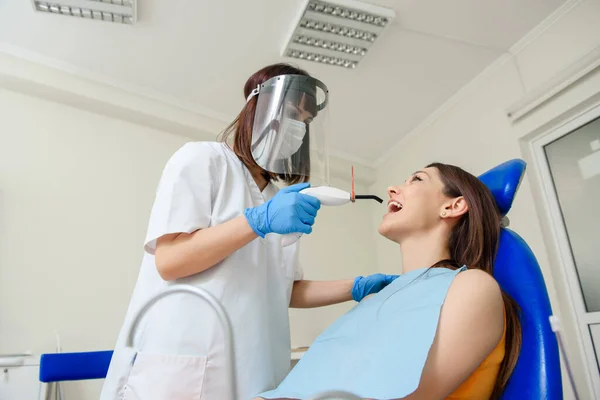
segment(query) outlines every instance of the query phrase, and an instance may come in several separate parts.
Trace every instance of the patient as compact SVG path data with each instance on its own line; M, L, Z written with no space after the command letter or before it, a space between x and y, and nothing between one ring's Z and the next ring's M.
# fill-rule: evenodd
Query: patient
M322 333L296 366L276 389L259 395L263 399L307 398L326 391L340 390L352 393L362 398L383 399L499 399L514 368L520 352L521 334L517 304L502 291L492 275L500 231L500 214L490 191L479 179L455 166L434 163L410 176L404 184L390 187L388 209L379 227L379 233L399 245L402 256L402 275L382 291L364 300Z

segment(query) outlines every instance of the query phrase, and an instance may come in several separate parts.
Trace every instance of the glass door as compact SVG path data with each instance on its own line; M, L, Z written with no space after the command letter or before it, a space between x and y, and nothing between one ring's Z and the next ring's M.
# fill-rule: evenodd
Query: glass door
M544 146L544 150L547 160L567 235L579 284L585 304L586 311L600 323L600 168L600 117Z
M575 299L575 309L585 350L587 363L596 392L600 384L600 106L556 130L538 142L538 155L544 171L542 178L551 211L552 226L557 231L558 245L561 250L562 261L570 297Z

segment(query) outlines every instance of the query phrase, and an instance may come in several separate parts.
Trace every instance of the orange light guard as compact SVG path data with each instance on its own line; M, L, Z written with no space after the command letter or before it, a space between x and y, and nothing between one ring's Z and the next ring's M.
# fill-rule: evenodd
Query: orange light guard
M351 201L354 202L355 200L355 179L354 170L354 166L352 166L351 183Z

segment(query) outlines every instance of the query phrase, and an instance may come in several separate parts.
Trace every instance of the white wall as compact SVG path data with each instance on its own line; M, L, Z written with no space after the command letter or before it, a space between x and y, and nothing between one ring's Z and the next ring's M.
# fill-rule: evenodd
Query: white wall
M81 351L111 349L121 324L138 271L142 253L141 243L144 236L148 216L162 167L173 152L184 143L185 138L172 135L7 91L0 91L0 188L3 198L1 214L2 237L0 255L0 353L15 353L28 349L37 354L54 351L54 329L60 334L63 351ZM98 389L97 383L67 385L72 398L98 398L94 392L85 392L85 388Z
M376 181L370 191L383 192L389 184L400 183L412 172L433 161L439 161L458 165L475 174L479 174L500 163L513 158L527 158L522 150L523 137L550 120L559 112L563 112L586 97L565 94L568 99L559 98L547 107L543 116L540 112L516 125L511 124L506 115L506 109L530 91L585 55L600 44L600 1L584 1L570 11L508 61L497 67L486 78L478 80L464 90L461 97L429 124L414 132L396 148L394 155L379 167ZM562 287L556 279L560 274L553 270L538 216L530 177L533 166L529 164L529 172L524 181L510 213L511 225L530 245L536 255L541 266L547 283L554 311L563 317L563 323L574 324L565 292L556 290ZM379 265L384 272L398 272L402 269L398 249L382 238L377 238L376 243ZM583 392L583 398L592 398L585 380L583 363L576 334L570 328L568 343L577 378L578 386ZM581 93L600 92L600 85L590 79L581 82ZM568 381L564 380L565 393L570 394ZM381 216L377 215L374 222L378 223Z
M112 348L123 319L139 268L147 221L159 177L165 163L174 151L190 139L25 95L0 89L0 339L0 353L14 353L31 350L36 354L55 351L55 329L60 334L63 351L86 351ZM373 270L374 254L371 231L359 228L370 224L370 205L357 203L343 207L322 209L313 234L303 238L301 257L307 279L347 278ZM293 345L307 345L349 305L313 311L291 311ZM66 396L82 400L97 398L101 382L66 383ZM351 231L341 226L345 222L357 227Z

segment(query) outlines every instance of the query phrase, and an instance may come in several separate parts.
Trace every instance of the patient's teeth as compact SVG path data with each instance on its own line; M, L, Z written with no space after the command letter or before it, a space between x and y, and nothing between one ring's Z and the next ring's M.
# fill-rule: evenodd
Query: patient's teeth
M399 202L395 201L391 201L389 204L389 211L391 212L395 212L399 211L404 207Z

